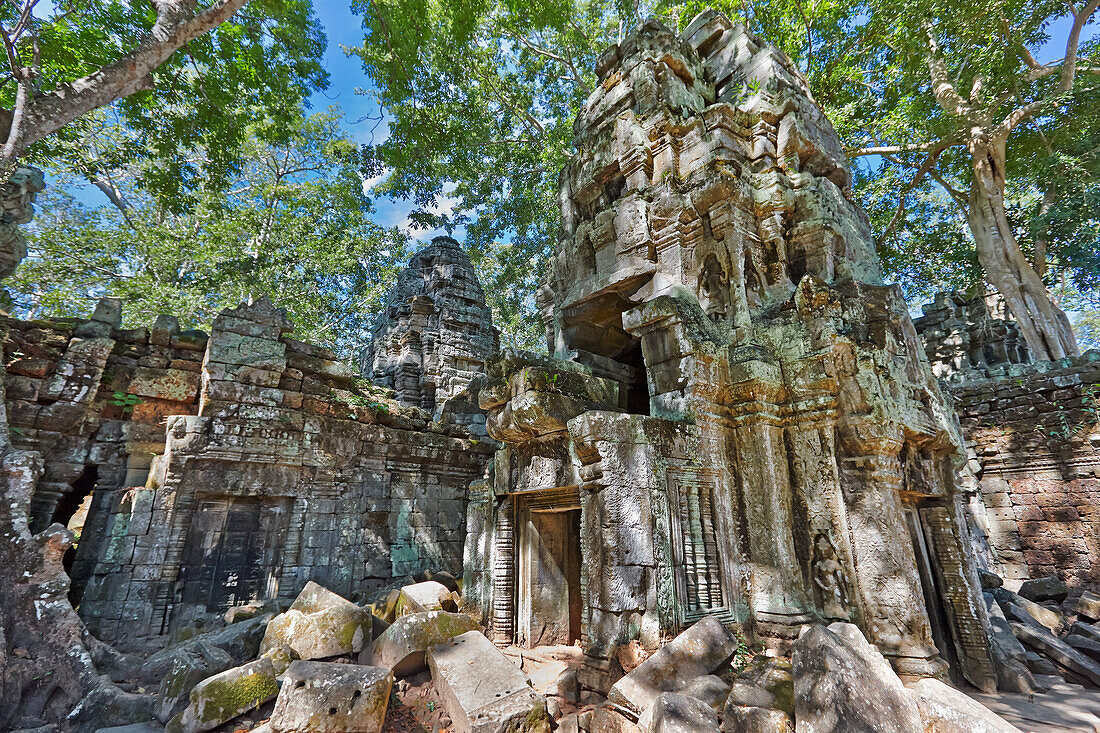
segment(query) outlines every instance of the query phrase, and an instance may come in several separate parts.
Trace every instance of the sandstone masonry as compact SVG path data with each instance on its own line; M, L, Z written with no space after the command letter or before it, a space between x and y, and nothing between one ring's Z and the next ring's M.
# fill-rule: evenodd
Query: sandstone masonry
M932 359L938 353L944 385L954 401L967 442L970 468L978 481L972 516L987 539L989 566L1007 579L1016 580L1058 575L1076 596L1084 590L1100 588L1100 412L1100 354L1094 351L1060 361L1031 363L1026 353L1019 353L1015 325L1002 309L986 307L989 298L968 300L945 292L915 321ZM969 334L969 338L943 338L950 334ZM973 357L977 345L987 358Z
M286 313L263 301L224 312L214 322L211 333L180 332L176 319L162 315L151 329L120 329L120 303L107 298L90 319L31 322L3 318L8 413L15 447L41 453L45 470L31 501L31 528L37 532L53 522L67 523L82 502L91 501L72 567L72 597L89 629L99 638L126 648L161 640L175 628L204 621L230 607L258 600L292 599L310 579L350 598L421 570L461 572L467 485L482 475L492 447L462 425L437 422L429 412L397 403L390 392L360 377L326 349L290 339ZM446 341L446 335L425 328L424 337Z
M898 290L883 284L866 217L850 199L850 172L836 135L788 58L713 11L706 11L678 36L651 20L602 55L596 67L600 82L574 124L576 150L561 176L562 232L541 297L551 358L507 351L492 365L480 397L490 435L506 445L495 457L493 479L470 490L465 591L500 643L582 643L588 657L583 685L606 690L618 646L636 639L649 648L708 614L743 624L751 636L784 650L809 620L851 620L906 675L936 675L950 665L982 689L994 688L987 621L955 470L964 463L963 442L950 403L941 392Z

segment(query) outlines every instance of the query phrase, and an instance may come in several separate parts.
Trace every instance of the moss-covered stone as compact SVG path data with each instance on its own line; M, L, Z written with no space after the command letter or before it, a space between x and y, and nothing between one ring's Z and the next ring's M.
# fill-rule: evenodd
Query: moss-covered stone
M226 671L204 680L192 690L189 705L182 713L171 720L166 728L169 733L201 733L212 729L275 697L279 690L275 669L270 660L265 657Z

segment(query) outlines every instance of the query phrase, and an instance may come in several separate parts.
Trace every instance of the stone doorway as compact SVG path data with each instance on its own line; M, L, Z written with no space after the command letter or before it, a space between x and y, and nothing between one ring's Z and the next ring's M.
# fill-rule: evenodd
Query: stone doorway
M581 560L580 529L581 512L578 491L574 488L535 492L532 496L517 495L517 571L516 640L519 645L529 648L546 645L570 645L581 638L583 601L580 578Z
M288 514L286 501L249 498L214 498L199 500L189 531L182 558L178 586L180 605L174 619L174 625L179 626L199 621L209 615L220 615L231 607L274 597L278 590L278 573Z
M949 673L952 683L957 686L967 684L961 673L953 638L950 621L946 612L942 592L935 574L926 538L924 526L917 507L906 507L905 512L906 521L915 555L926 608L932 630L933 640L942 657L949 665Z

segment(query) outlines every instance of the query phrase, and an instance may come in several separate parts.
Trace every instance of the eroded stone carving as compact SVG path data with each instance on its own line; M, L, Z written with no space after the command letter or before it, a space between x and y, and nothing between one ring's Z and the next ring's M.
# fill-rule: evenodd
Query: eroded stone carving
M580 587L583 643L588 657L584 685L607 686L615 647L638 638L648 647L705 615L742 622L754 637L785 649L805 622L823 618L851 619L907 675L939 674L945 667L936 646L954 642L964 675L987 690L994 684L986 619L965 525L959 518L953 468L962 461L962 440L952 410L936 383L898 289L883 284L866 217L850 198L850 172L836 135L790 60L717 13L708 10L678 35L650 20L603 54L596 68L600 81L574 124L576 150L561 176L562 233L540 298L552 358L508 352L491 365L479 402L488 412L488 434L506 444L495 456L492 486L481 486L470 504L466 591L499 642L513 641L519 613L556 614L555 607L532 608L532 577L521 559L529 550L515 524L540 497L575 489L579 498ZM924 601L921 573L948 620L950 632L932 626Z
M349 597L415 572L460 569L465 530L466 486L482 474L492 447L461 425L441 424L423 409L399 406L385 389L371 386L327 349L293 340L285 312L262 300L220 313L210 333L180 331L176 319L160 317L152 329L121 329L119 302L105 300L88 321L29 322L4 318L7 407L15 447L41 455L43 472L30 498L31 531L69 522L83 501L87 512L76 553L65 560L74 580L70 596L89 628L98 638L127 647L160 642L175 628L203 622L233 606L294 596L311 579Z
M388 295L386 308L373 326L371 342L362 355L361 372L377 383L393 389L401 403L426 409L437 421L446 414L451 421L481 427L485 421L466 391L472 379L483 372L485 359L497 353L499 337L478 278L469 258L459 244L449 237L436 237L431 244L415 254Z

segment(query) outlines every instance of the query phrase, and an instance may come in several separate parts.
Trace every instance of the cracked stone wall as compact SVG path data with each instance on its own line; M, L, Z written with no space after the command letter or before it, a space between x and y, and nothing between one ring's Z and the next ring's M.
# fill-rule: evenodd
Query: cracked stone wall
M428 412L396 403L388 391L368 383L326 349L289 338L287 315L264 300L222 313L209 333L180 331L176 319L163 315L151 329L120 329L120 303L104 299L91 319L30 322L4 318L7 406L15 447L41 454L44 471L30 499L31 528L39 531L54 521L67 522L83 498L91 502L72 565L72 597L89 629L99 638L126 647L161 641L172 631L252 600L293 597L310 578L350 598L417 571L442 569L459 573L465 530L466 488L483 470L491 449L461 425L436 423Z
M361 356L361 373L377 383L392 388L401 403L425 409L437 419L466 424L484 434L484 417L468 393L470 382L484 371L484 361L498 352L499 336L471 261L460 245L451 237L436 237L431 244L415 254L388 295L386 307L372 327L371 340Z
M943 384L954 402L966 440L970 470L977 482L971 513L974 523L985 536L989 566L1008 580L1018 580L1058 575L1076 595L1084 590L1100 588L1100 511L1096 508L1100 500L1100 353L1095 351L1053 362L1031 362L1019 345L1015 324L1002 308L986 306L989 299L967 300L951 293L941 293L915 322L931 358L939 360Z
M539 610L532 602L530 511L567 511L579 504L583 644L587 654L585 686L607 687L616 646L637 638L649 647L707 613L741 623L751 636L782 650L811 619L853 620L904 675L938 674L955 658L958 672L983 689L994 687L987 620L954 471L965 463L957 419L937 383L898 289L883 284L866 217L851 199L849 169L835 132L810 95L805 81L786 57L714 11L706 11L678 35L650 20L600 56L599 83L575 121L575 154L561 174L562 232L540 297L551 358L507 351L492 364L478 400L488 412L488 433L505 445L495 456L493 481L472 488L466 553L467 595L502 644L520 638ZM930 615L923 596L926 589L938 608Z

